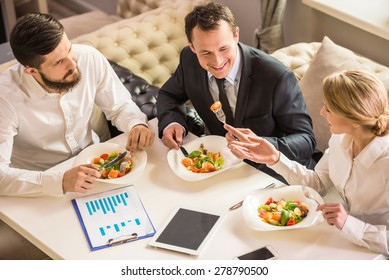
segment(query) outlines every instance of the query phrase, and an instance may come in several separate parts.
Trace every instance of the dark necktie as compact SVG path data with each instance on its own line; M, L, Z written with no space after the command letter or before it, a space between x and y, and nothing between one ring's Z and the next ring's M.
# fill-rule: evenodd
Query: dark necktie
M224 85L224 83L225 79L219 79L215 78L217 85L219 89L219 101L220 101L222 105L222 109L226 116L226 122L231 125L233 125L234 121L234 120L231 108L227 97L226 92Z

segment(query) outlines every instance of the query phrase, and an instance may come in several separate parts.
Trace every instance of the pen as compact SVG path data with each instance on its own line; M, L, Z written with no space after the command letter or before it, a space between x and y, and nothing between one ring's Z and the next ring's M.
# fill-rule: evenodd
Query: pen
M133 233L130 235L124 235L117 238L114 238L108 239L108 245L112 246L122 244L127 242L136 240L138 238L138 234L137 233Z

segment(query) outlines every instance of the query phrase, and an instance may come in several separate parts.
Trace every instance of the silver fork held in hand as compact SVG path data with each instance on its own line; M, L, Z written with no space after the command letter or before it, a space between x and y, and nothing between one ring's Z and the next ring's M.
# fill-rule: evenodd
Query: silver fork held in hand
M313 200L319 205L321 204L309 191L306 186L302 185L302 189L305 196L309 199Z

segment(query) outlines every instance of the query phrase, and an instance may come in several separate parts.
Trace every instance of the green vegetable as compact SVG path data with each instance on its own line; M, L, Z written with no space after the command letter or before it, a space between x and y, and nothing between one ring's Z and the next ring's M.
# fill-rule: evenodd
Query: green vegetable
M285 226L287 223L290 217L290 212L287 210L283 209L281 212L281 218L280 222L282 226Z
M192 159L200 156L202 153L200 150L196 150L192 152L191 152L188 157Z
M223 165L224 163L224 159L223 157L219 157L216 159L215 166L218 171L219 168L220 170Z
M265 204L261 205L258 207L258 210L263 210L270 211L271 209L269 205L263 205Z
M119 155L117 151L114 151L110 153L108 158L107 161L107 162L112 160L116 158L117 156L118 158L118 154Z
M287 201L285 205L285 209L292 210L292 211L298 206L296 202L292 200L288 200L290 201Z

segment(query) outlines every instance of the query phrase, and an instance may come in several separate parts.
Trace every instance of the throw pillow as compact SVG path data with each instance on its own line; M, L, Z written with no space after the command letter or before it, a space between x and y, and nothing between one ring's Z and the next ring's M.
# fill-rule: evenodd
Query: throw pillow
M379 77L384 83L389 93L389 69L378 74L374 71L378 64L366 58L357 55L351 51L332 42L328 37L324 37L322 43L310 65L300 82L300 86L307 106L307 109L313 121L313 128L317 143L317 148L324 152L327 147L328 149L328 141L331 135L328 125L325 119L320 115L320 111L323 105L321 96L322 92L322 82L325 77L335 72L350 69L356 69L370 71ZM386 67L379 65L379 67L387 68Z

